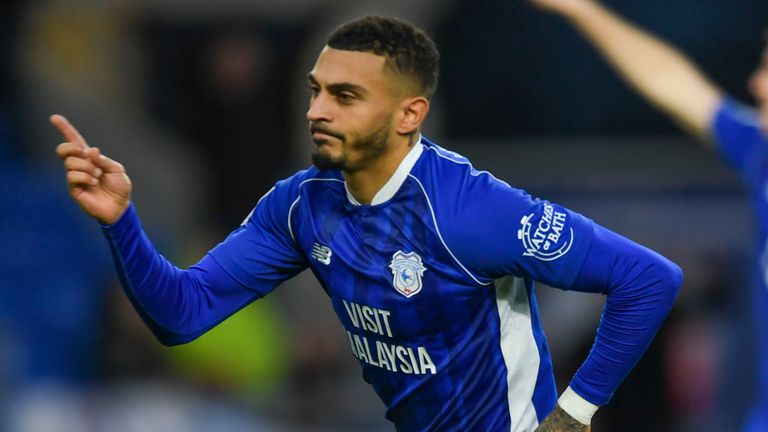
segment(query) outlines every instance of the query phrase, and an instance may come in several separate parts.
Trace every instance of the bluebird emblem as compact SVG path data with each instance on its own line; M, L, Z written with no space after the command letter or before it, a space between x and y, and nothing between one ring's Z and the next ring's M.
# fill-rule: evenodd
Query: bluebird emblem
M409 298L419 292L422 287L422 277L426 269L423 265L421 257L414 252L406 253L402 251L394 253L389 267L392 271L393 275L393 285L396 290L404 296Z

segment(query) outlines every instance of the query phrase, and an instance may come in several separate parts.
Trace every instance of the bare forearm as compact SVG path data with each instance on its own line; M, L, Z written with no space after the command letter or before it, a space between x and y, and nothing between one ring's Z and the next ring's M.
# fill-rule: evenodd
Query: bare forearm
M711 118L721 98L720 92L697 68L686 56L670 45L618 16L598 3L591 1L579 2L579 7L572 8L563 14L567 18L596 46L601 53L625 80L654 105L668 114L689 132L700 137L707 137Z

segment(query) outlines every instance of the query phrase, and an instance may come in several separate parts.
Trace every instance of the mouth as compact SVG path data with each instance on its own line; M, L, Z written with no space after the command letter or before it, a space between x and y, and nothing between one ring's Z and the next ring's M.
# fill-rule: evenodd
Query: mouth
M322 145L327 143L327 141L335 137L327 134L319 132L316 132L312 134L312 140L318 145Z
M314 125L310 125L310 131L313 141L318 145L324 144L331 139L335 139L343 141L344 137L340 134L329 130L321 126Z

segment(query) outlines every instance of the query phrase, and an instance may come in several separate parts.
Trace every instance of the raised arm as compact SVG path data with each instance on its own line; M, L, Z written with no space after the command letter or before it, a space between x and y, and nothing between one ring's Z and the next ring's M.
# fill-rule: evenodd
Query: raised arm
M143 231L131 202L131 182L121 164L101 154L100 148L90 146L74 126L62 115L54 115L49 119L62 135L64 141L55 150L64 163L68 188L71 196L84 212L102 224L106 238L109 242L120 280L127 295L147 325L161 342L168 345L186 342L193 339L235 310L239 304L231 305L229 298L234 297L250 300L256 295L244 289L220 270L212 260L206 259L190 270L180 270L157 252Z
M567 19L592 43L623 78L637 91L652 104L667 114L691 134L709 142L711 121L722 98L721 91L683 54L674 47L632 24L593 0L529 0L540 8L559 14Z
M272 213L285 213L279 205L264 205L257 208L247 222L194 266L187 269L179 269L156 250L143 230L136 212L130 201L131 183L122 165L102 155L98 148L90 147L76 129L62 115L51 116L51 122L63 135L65 141L56 148L64 163L70 195L86 213L100 222L111 249L117 270L124 290L139 314L161 343L173 345L191 341L235 312L268 292L278 284L306 267L303 259L283 233L287 228L270 226ZM240 271L241 264L247 268Z
M51 124L58 129L64 140L56 149L57 153L64 163L68 188L71 196L80 207L90 216L104 224L113 224L129 206L132 186L131 182L122 165L101 154L100 149L95 147L90 147L82 136L77 130L66 118L60 115L53 115L50 119Z

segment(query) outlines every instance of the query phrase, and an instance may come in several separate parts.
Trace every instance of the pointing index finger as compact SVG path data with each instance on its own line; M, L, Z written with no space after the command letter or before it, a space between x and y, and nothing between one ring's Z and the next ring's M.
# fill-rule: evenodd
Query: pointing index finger
M88 146L85 140L75 127L63 116L58 114L54 114L49 119L52 125L57 128L64 138L68 141L82 146L88 149Z

